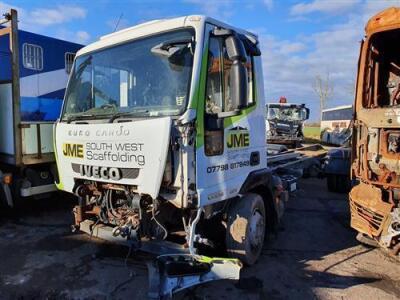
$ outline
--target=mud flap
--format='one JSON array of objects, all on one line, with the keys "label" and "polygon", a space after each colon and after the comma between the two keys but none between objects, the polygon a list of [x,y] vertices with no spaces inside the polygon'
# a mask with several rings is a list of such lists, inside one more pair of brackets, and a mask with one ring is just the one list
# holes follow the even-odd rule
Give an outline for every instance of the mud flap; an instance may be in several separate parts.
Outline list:
[{"label": "mud flap", "polygon": [[203,256],[181,255],[166,255],[157,257],[154,261],[148,263],[149,285],[148,297],[152,299],[172,299],[172,294],[185,289],[200,284],[211,281],[224,279],[239,280],[240,272],[242,265],[240,261],[236,259],[216,258],[212,258]]}]

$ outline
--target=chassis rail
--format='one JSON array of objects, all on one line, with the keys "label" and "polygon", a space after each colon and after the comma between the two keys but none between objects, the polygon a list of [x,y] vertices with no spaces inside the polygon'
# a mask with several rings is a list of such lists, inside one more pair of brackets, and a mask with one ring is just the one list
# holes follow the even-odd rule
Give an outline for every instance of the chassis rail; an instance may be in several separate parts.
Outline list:
[{"label": "chassis rail", "polygon": [[280,153],[273,155],[268,156],[267,163],[269,168],[270,168],[274,171],[289,169],[291,168],[296,169],[306,168],[323,160],[327,153],[327,151],[319,144],[314,144],[303,147],[290,150]]}]

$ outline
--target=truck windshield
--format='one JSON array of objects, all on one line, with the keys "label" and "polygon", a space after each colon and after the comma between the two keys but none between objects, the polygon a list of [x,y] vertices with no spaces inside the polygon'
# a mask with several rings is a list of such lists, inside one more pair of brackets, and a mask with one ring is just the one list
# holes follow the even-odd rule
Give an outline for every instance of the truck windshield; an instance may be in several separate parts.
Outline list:
[{"label": "truck windshield", "polygon": [[398,42],[400,39],[400,29],[390,30],[391,31],[380,32],[373,34],[370,39],[365,64],[365,71],[363,91],[363,106],[366,108],[391,107],[400,105],[400,46]]},{"label": "truck windshield", "polygon": [[303,121],[307,119],[307,113],[305,108],[291,107],[287,107],[282,106],[278,107],[267,107],[267,119],[270,120],[274,120],[293,121]]},{"label": "truck windshield", "polygon": [[194,33],[190,30],[181,30],[165,33],[134,41],[77,57],[72,72],[66,93],[62,119],[86,118],[105,118],[115,115],[153,116],[178,115],[183,112],[186,105],[189,92],[194,50]]}]

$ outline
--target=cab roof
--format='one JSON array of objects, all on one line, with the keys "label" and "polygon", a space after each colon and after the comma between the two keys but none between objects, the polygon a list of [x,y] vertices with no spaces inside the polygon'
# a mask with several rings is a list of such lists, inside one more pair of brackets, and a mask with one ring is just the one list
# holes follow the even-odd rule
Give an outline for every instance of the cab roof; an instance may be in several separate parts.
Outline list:
[{"label": "cab roof", "polygon": [[167,19],[155,20],[136,25],[119,31],[102,36],[99,40],[81,49],[76,55],[80,55],[113,46],[117,44],[121,44],[128,41],[147,36],[180,28],[201,27],[207,22],[215,25],[234,30],[239,33],[251,37],[256,40],[258,40],[257,35],[241,29],[232,26],[203,15],[192,15],[188,16],[184,16],[175,18]]},{"label": "cab roof", "polygon": [[400,30],[400,7],[390,7],[378,13],[371,18],[369,20],[366,25],[365,30],[367,36],[369,36],[376,32],[384,31],[399,28]]}]

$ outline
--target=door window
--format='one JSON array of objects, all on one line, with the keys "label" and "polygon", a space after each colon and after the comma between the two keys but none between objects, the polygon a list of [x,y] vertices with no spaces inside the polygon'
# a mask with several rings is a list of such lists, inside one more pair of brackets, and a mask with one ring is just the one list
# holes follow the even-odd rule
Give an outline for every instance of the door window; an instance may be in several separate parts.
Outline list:
[{"label": "door window", "polygon": [[[229,112],[234,110],[230,95],[230,71],[233,62],[229,58],[222,38],[210,37],[208,59],[208,68],[206,92],[206,113],[211,114],[217,114],[223,112]],[[247,70],[248,86],[248,95],[247,102],[249,106],[254,103],[253,76],[253,70],[252,57],[248,55],[245,64]]]},{"label": "door window", "polygon": [[[209,40],[208,63],[208,70],[206,86],[205,113],[205,153],[209,156],[222,154],[224,145],[224,120],[220,113],[227,113],[232,112],[236,109],[231,98],[230,72],[233,61],[229,59],[224,43],[224,38],[211,36]],[[252,57],[248,55],[245,64],[247,70],[248,84],[248,96],[246,100],[247,106],[255,103],[254,99],[253,84],[253,72]]]},{"label": "door window", "polygon": [[224,111],[224,107],[222,85],[222,76],[221,67],[222,61],[221,52],[221,43],[220,39],[212,37],[211,36],[209,45],[208,62],[207,87],[206,85],[206,114],[216,114]]}]

